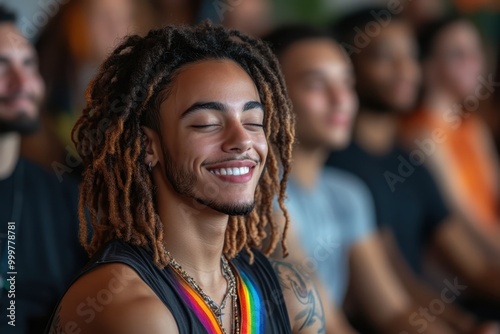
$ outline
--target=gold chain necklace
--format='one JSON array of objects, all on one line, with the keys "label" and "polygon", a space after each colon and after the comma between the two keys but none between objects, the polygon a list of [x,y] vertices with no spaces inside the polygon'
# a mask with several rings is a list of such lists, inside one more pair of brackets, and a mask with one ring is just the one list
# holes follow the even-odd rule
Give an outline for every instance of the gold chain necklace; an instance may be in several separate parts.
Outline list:
[{"label": "gold chain necklace", "polygon": [[231,297],[233,310],[232,325],[232,333],[236,333],[239,334],[240,330],[238,304],[238,297],[235,277],[228,262],[224,256],[221,256],[222,273],[227,283],[227,290],[220,305],[217,305],[203,290],[196,282],[181,266],[166,249],[164,249],[165,253],[169,259],[169,264],[179,276],[187,282],[190,286],[203,300],[207,304],[217,320],[224,334],[227,334],[222,322],[222,316],[225,314],[221,312],[225,308],[228,297]]}]

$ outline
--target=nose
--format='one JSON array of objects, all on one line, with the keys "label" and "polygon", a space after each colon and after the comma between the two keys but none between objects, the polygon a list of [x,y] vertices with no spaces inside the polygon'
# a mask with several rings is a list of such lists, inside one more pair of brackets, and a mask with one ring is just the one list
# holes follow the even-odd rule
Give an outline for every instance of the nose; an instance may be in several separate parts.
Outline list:
[{"label": "nose", "polygon": [[222,147],[223,151],[230,153],[242,153],[248,151],[251,147],[252,141],[250,135],[243,125],[239,120],[231,120],[227,125],[225,130],[223,134],[225,136],[224,141]]},{"label": "nose", "polygon": [[342,103],[345,100],[346,96],[346,89],[345,89],[339,85],[335,85],[333,84],[329,86],[328,92],[328,96],[331,104],[334,105],[338,105]]},{"label": "nose", "polygon": [[419,76],[420,68],[418,62],[414,59],[410,57],[399,57],[401,58],[397,59],[396,64],[397,72],[401,74],[401,76],[411,78],[415,76]]}]

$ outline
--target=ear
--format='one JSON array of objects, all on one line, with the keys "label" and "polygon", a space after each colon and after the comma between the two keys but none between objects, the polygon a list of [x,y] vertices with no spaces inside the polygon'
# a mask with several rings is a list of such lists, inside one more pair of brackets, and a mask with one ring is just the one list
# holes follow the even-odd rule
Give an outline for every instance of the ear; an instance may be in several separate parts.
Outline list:
[{"label": "ear", "polygon": [[146,142],[146,152],[145,159],[144,163],[147,165],[151,164],[152,169],[157,163],[160,159],[161,155],[161,145],[160,138],[156,132],[150,128],[142,125],[142,129],[147,137]]}]

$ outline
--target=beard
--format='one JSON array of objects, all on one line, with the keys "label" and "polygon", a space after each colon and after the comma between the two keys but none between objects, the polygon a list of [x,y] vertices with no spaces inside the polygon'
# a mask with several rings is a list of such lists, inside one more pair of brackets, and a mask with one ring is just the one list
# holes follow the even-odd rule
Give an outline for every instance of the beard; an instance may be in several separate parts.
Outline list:
[{"label": "beard", "polygon": [[233,216],[242,216],[247,215],[254,209],[254,201],[243,203],[224,203],[209,197],[202,197],[194,191],[197,180],[195,174],[179,168],[175,166],[166,148],[162,145],[162,149],[166,166],[165,171],[166,176],[174,191],[181,195],[192,199],[201,204],[221,213]]},{"label": "beard", "polygon": [[369,109],[371,112],[379,114],[390,114],[395,112],[394,107],[388,103],[377,97],[373,96],[369,94],[359,94],[360,98],[360,108],[365,109]]},{"label": "beard", "polygon": [[22,135],[27,135],[35,133],[39,127],[39,122],[38,118],[34,118],[27,116],[25,112],[21,112],[19,116],[14,119],[10,120],[0,119],[0,134],[8,133],[13,132],[18,133]]}]

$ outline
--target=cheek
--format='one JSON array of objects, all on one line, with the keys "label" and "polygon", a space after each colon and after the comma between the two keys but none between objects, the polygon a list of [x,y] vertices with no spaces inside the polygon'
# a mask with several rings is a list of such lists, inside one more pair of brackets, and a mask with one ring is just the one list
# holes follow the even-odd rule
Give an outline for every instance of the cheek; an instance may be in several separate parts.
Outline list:
[{"label": "cheek", "polygon": [[456,79],[455,78],[459,76],[459,73],[463,70],[462,66],[463,66],[462,62],[455,60],[453,61],[445,61],[441,62],[441,66],[442,70],[441,72],[442,76],[448,80],[452,81]]},{"label": "cheek", "polygon": [[0,76],[0,96],[5,95],[6,93],[7,87],[6,89],[7,85],[6,80]]},{"label": "cheek", "polygon": [[30,83],[29,88],[31,92],[31,93],[35,94],[38,98],[42,98],[45,93],[45,83],[39,74],[35,74],[30,77]]},{"label": "cheek", "polygon": [[318,93],[312,93],[307,96],[307,101],[310,107],[309,110],[312,112],[310,113],[313,117],[316,116],[320,116],[320,114],[326,112],[328,108],[329,102],[328,103],[328,98],[325,93],[320,92],[316,92]]},{"label": "cheek", "polygon": [[422,80],[422,68],[419,63],[411,59],[408,63],[407,70],[408,68],[407,72],[409,73],[407,78],[412,82],[415,83],[420,84]]},{"label": "cheek", "polygon": [[440,76],[443,80],[443,84],[450,88],[457,90],[461,90],[464,89],[460,86],[464,86],[475,85],[476,77],[467,71],[460,62],[450,62],[447,64],[443,64],[442,71],[440,72]]},{"label": "cheek", "polygon": [[195,141],[189,140],[184,140],[181,145],[178,145],[178,154],[179,160],[177,161],[182,161],[185,168],[192,170],[196,172],[205,161],[214,155],[214,152],[220,151],[220,145],[211,142],[207,140],[202,142]]},{"label": "cheek", "polygon": [[345,108],[344,109],[352,115],[353,118],[358,109],[359,103],[359,101],[356,94],[353,92],[348,92],[350,93],[346,93],[346,97],[344,105]]},{"label": "cheek", "polygon": [[317,92],[309,92],[311,93],[304,94],[298,101],[295,111],[298,119],[305,122],[310,123],[317,121],[327,112],[328,108],[328,99],[324,94]]},{"label": "cheek", "polygon": [[254,145],[255,149],[261,160],[261,161],[265,161],[267,159],[268,151],[268,142],[264,133],[255,136],[254,141]]}]

